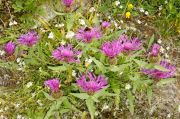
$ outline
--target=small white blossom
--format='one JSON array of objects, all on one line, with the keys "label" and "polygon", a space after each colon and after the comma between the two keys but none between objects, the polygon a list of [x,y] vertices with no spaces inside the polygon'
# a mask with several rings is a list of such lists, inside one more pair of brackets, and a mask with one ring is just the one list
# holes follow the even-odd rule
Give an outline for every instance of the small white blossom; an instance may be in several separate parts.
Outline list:
[{"label": "small white blossom", "polygon": [[162,40],[160,39],[159,38],[157,42],[160,44],[162,43]]},{"label": "small white blossom", "polygon": [[92,58],[88,59],[86,57],[85,62],[88,62],[89,64],[92,63],[92,59],[90,59]]},{"label": "small white blossom", "polygon": [[98,13],[95,15],[100,16]]},{"label": "small white blossom", "polygon": [[139,20],[137,20],[137,23],[139,24],[143,23]]},{"label": "small white blossom", "polygon": [[120,5],[120,1],[115,1],[115,5],[117,6]]},{"label": "small white blossom", "polygon": [[74,70],[72,70],[72,76],[75,77],[76,77],[76,71]]},{"label": "small white blossom", "polygon": [[16,118],[18,119],[22,119],[22,116],[18,114]]},{"label": "small white blossom", "polygon": [[142,8],[139,8],[140,12],[144,13],[146,11]]},{"label": "small white blossom", "polygon": [[120,20],[120,23],[124,23],[123,20]]},{"label": "small white blossom", "polygon": [[54,36],[53,32],[50,32],[48,36],[49,39],[53,39],[54,37]]},{"label": "small white blossom", "polygon": [[121,25],[120,27],[119,25],[118,29],[122,29]]},{"label": "small white blossom", "polygon": [[149,15],[149,12],[147,11],[145,11],[145,15]]},{"label": "small white blossom", "polygon": [[6,111],[10,108],[6,106],[4,109]]},{"label": "small white blossom", "polygon": [[169,56],[166,52],[165,54],[165,58],[169,58]]},{"label": "small white blossom", "polygon": [[9,22],[9,26],[17,25],[17,22],[14,20]]},{"label": "small white blossom", "polygon": [[61,42],[61,45],[65,45],[66,43],[63,39]]},{"label": "small white blossom", "polygon": [[4,111],[3,110],[1,107],[0,112],[0,113]]},{"label": "small white blossom", "polygon": [[121,9],[123,9],[123,6],[121,5],[118,7]]},{"label": "small white blossom", "polygon": [[16,61],[18,64],[21,60],[21,58],[17,58]]},{"label": "small white blossom", "polygon": [[169,119],[171,116],[170,112],[167,116]]},{"label": "small white blossom", "polygon": [[47,31],[43,28],[40,28],[40,31],[44,33]]},{"label": "small white blossom", "polygon": [[60,24],[56,24],[55,27],[60,28],[64,27],[64,24],[62,23]]},{"label": "small white blossom", "polygon": [[30,96],[35,97],[36,93],[35,92],[30,94],[32,95]]},{"label": "small white blossom", "polygon": [[40,101],[42,100],[37,100],[37,104],[38,102],[39,106],[43,106],[42,102]]},{"label": "small white blossom", "polygon": [[130,84],[126,84],[125,89],[127,90],[131,89],[131,85]]},{"label": "small white blossom", "polygon": [[111,16],[108,16],[108,19],[111,19]]},{"label": "small white blossom", "polygon": [[106,110],[110,107],[106,104],[104,104],[102,108],[102,110]]},{"label": "small white blossom", "polygon": [[17,108],[21,105],[18,103],[14,105],[16,106],[15,107]]},{"label": "small white blossom", "polygon": [[0,56],[2,56],[6,53],[5,52],[4,50],[0,50]]},{"label": "small white blossom", "polygon": [[160,51],[162,53],[164,53],[165,49],[161,46]]},{"label": "small white blossom", "polygon": [[27,88],[30,88],[33,84],[33,82],[28,82],[26,85]]},{"label": "small white blossom", "polygon": [[169,1],[165,0],[165,4],[169,3],[167,2]]},{"label": "small white blossom", "polygon": [[178,107],[178,111],[180,114],[180,104]]},{"label": "small white blossom", "polygon": [[163,5],[159,6],[159,10],[162,10],[162,6]]},{"label": "small white blossom", "polygon": [[79,23],[82,25],[86,25],[85,21],[83,19],[79,19]]},{"label": "small white blossom", "polygon": [[73,31],[69,31],[66,35],[66,38],[69,39],[73,38],[75,34]]},{"label": "small white blossom", "polygon": [[93,12],[97,10],[93,7],[92,6],[89,10],[89,12]]},{"label": "small white blossom", "polygon": [[166,46],[166,50],[170,50],[170,49],[169,45],[167,48]]}]

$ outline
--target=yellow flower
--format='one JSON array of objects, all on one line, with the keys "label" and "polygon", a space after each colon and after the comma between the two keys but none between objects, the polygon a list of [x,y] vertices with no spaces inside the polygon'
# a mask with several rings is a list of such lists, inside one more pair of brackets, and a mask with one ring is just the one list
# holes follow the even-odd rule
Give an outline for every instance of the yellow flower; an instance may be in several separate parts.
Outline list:
[{"label": "yellow flower", "polygon": [[133,9],[134,6],[132,4],[128,4],[128,9]]},{"label": "yellow flower", "polygon": [[131,17],[131,13],[130,12],[126,12],[125,16],[127,17],[125,18],[130,18]]}]

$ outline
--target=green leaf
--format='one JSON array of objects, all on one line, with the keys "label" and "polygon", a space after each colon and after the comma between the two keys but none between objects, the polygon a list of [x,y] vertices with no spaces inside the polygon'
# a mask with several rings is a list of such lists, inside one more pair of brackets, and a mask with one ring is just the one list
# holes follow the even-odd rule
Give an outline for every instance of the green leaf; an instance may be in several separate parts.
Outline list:
[{"label": "green leaf", "polygon": [[151,102],[153,94],[152,89],[153,88],[149,87],[147,89],[147,94],[149,105],[151,105]]},{"label": "green leaf", "polygon": [[86,93],[69,93],[72,95],[80,99],[88,99],[89,97],[90,96]]},{"label": "green leaf", "polygon": [[155,65],[154,68],[158,70],[166,72],[166,71],[170,71],[169,70],[160,65]]},{"label": "green leaf", "polygon": [[95,58],[93,57],[89,57],[92,59],[99,69],[101,71],[104,73],[106,72],[106,67],[99,61]]},{"label": "green leaf", "polygon": [[47,93],[43,91],[44,94],[46,98],[52,101],[56,100],[55,99]]},{"label": "green leaf", "polygon": [[86,104],[88,108],[89,112],[91,116],[91,119],[94,119],[95,112],[96,108],[95,109],[94,101],[90,98],[89,97],[86,101]]},{"label": "green leaf", "polygon": [[149,50],[151,47],[154,41],[154,34],[153,34],[150,39],[149,41],[147,50]]},{"label": "green leaf", "polygon": [[48,68],[54,71],[59,71],[60,72],[68,70],[67,69],[67,67],[63,66],[48,66]]},{"label": "green leaf", "polygon": [[175,78],[166,78],[168,79],[163,79],[158,82],[157,85],[158,86],[162,86],[173,82],[177,79]]},{"label": "green leaf", "polygon": [[133,116],[134,112],[134,97],[131,92],[132,91],[128,91],[127,94],[128,101],[129,105],[128,108]]},{"label": "green leaf", "polygon": [[141,67],[145,67],[145,66],[149,64],[145,62],[140,60],[134,59],[133,60]]}]

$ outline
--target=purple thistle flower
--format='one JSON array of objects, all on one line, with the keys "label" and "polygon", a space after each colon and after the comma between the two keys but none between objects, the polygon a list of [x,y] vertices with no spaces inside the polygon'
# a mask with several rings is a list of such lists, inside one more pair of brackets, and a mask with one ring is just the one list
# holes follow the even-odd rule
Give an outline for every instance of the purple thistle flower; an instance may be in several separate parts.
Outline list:
[{"label": "purple thistle flower", "polygon": [[56,60],[68,62],[78,62],[80,61],[76,59],[77,55],[79,55],[81,52],[75,49],[74,50],[70,44],[66,46],[63,46],[63,45],[54,50],[52,53],[53,58],[57,59]]},{"label": "purple thistle flower", "polygon": [[120,42],[116,40],[115,40],[111,42],[105,42],[102,46],[102,50],[105,54],[107,56],[110,58],[113,58],[117,56],[118,54],[119,56],[119,54],[122,50],[122,48]]},{"label": "purple thistle flower", "polygon": [[91,40],[95,38],[96,39],[97,39],[101,38],[102,34],[103,33],[101,33],[99,28],[90,28],[86,27],[86,28],[81,29],[77,32],[79,33],[76,33],[76,39],[77,39],[86,43],[89,43],[93,41]]},{"label": "purple thistle flower", "polygon": [[16,47],[14,43],[10,41],[11,42],[6,43],[4,47],[4,51],[8,54],[6,55],[12,55],[15,51]]},{"label": "purple thistle flower", "polygon": [[59,79],[55,78],[56,79],[50,79],[44,82],[44,85],[49,88],[50,88],[50,89],[53,93],[57,93],[58,92],[60,87],[60,83]]},{"label": "purple thistle flower", "polygon": [[107,28],[111,26],[111,23],[106,21],[103,21],[101,25],[103,28]]},{"label": "purple thistle flower", "polygon": [[144,69],[141,71],[145,74],[147,74],[154,78],[160,80],[158,79],[163,79],[171,77],[175,74],[176,70],[176,67],[173,65],[172,65],[166,61],[161,61],[160,64],[161,66],[167,69],[167,71],[161,71],[157,69]]},{"label": "purple thistle flower", "polygon": [[108,83],[106,79],[101,75],[96,76],[95,74],[89,72],[86,74],[81,76],[77,81],[77,85],[81,87],[83,90],[89,94],[92,94],[102,89],[106,86],[107,86]]},{"label": "purple thistle flower", "polygon": [[73,1],[74,0],[63,0],[63,3],[66,7],[70,7],[72,5]]},{"label": "purple thistle flower", "polygon": [[121,35],[119,39],[119,41],[121,44],[123,48],[123,51],[126,52],[133,51],[137,50],[141,48],[141,44],[142,44],[140,40],[139,39],[135,37],[136,38],[128,39],[129,38],[125,35]]},{"label": "purple thistle flower", "polygon": [[20,44],[25,45],[29,47],[32,47],[35,43],[36,45],[36,43],[38,40],[38,36],[36,32],[35,31],[31,31],[27,33],[20,36],[20,38],[18,40]]},{"label": "purple thistle flower", "polygon": [[154,57],[158,56],[158,55],[160,51],[160,45],[158,44],[153,44],[153,45],[149,54],[151,56],[156,56]]}]

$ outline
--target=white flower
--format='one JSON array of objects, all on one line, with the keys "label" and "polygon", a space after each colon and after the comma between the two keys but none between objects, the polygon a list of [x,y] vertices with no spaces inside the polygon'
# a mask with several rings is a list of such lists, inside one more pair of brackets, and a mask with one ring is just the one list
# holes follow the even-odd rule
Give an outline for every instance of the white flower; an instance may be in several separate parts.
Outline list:
[{"label": "white flower", "polygon": [[9,22],[9,26],[17,25],[17,22],[14,20]]},{"label": "white flower", "polygon": [[147,11],[145,11],[145,15],[149,15],[149,12]]},{"label": "white flower", "polygon": [[121,25],[120,27],[119,25],[118,29],[122,29]]},{"label": "white flower", "polygon": [[4,111],[3,110],[1,107],[0,112],[0,113]]},{"label": "white flower", "polygon": [[98,13],[95,15],[100,16]]},{"label": "white flower", "polygon": [[41,106],[43,106],[43,103],[42,105],[41,100],[37,100],[37,103]]},{"label": "white flower", "polygon": [[16,106],[15,107],[17,108],[21,105],[18,103],[14,105]]},{"label": "white flower", "polygon": [[35,97],[36,93],[35,92],[30,94],[32,95],[30,96]]},{"label": "white flower", "polygon": [[160,39],[159,38],[157,42],[160,44],[162,43],[162,40]]},{"label": "white flower", "polygon": [[88,59],[86,57],[85,62],[88,62],[89,64],[92,63],[92,59],[90,59],[92,58]]},{"label": "white flower", "polygon": [[120,1],[115,1],[115,5],[118,6],[120,3]]},{"label": "white flower", "polygon": [[169,119],[171,116],[170,112],[167,116]]},{"label": "white flower", "polygon": [[5,52],[4,50],[0,50],[0,56],[2,56],[6,53]]},{"label": "white flower", "polygon": [[126,84],[125,89],[128,90],[132,87],[131,86],[130,84]]},{"label": "white flower", "polygon": [[146,11],[142,8],[139,8],[140,12],[142,12],[142,13]]},{"label": "white flower", "polygon": [[18,114],[16,118],[19,119],[23,118],[22,117],[22,116]]},{"label": "white flower", "polygon": [[97,10],[93,7],[92,6],[89,10],[89,12],[93,12]]},{"label": "white flower", "polygon": [[169,3],[167,2],[169,1],[165,0],[165,4]]},{"label": "white flower", "polygon": [[102,110],[107,110],[109,107],[107,104],[104,104]]},{"label": "white flower", "polygon": [[17,58],[16,61],[18,64],[21,60],[21,58]]},{"label": "white flower", "polygon": [[118,25],[116,21],[113,21],[113,22],[116,28],[117,26],[118,28]]},{"label": "white flower", "polygon": [[55,27],[60,28],[64,27],[64,24],[62,23],[60,24],[56,24]]},{"label": "white flower", "polygon": [[72,76],[75,77],[76,77],[76,71],[74,70],[72,70]]},{"label": "white flower", "polygon": [[4,109],[6,111],[10,108],[6,106]]},{"label": "white flower", "polygon": [[63,39],[61,42],[61,45],[65,45],[66,43]]},{"label": "white flower", "polygon": [[54,35],[51,31],[48,36],[49,39],[53,39],[54,37]]},{"label": "white flower", "polygon": [[44,33],[47,31],[43,28],[40,28],[40,31]]},{"label": "white flower", "polygon": [[123,6],[121,5],[118,7],[121,9],[123,9]]},{"label": "white flower", "polygon": [[165,49],[161,46],[160,51],[162,53],[164,53]]},{"label": "white flower", "polygon": [[75,34],[74,32],[70,31],[66,34],[66,38],[69,39],[73,38]]},{"label": "white flower", "polygon": [[79,23],[82,25],[86,25],[85,21],[83,19],[79,19]]},{"label": "white flower", "polygon": [[162,6],[163,5],[159,6],[159,10],[162,10]]},{"label": "white flower", "polygon": [[139,24],[143,23],[139,20],[137,20],[137,23]]},{"label": "white flower", "polygon": [[169,58],[169,56],[166,52],[165,54],[165,58]]},{"label": "white flower", "polygon": [[168,47],[166,47],[167,50],[171,50],[170,49],[169,45]]},{"label": "white flower", "polygon": [[111,19],[111,16],[108,16],[108,19]]},{"label": "white flower", "polygon": [[26,85],[27,88],[30,88],[33,84],[33,82],[28,82]]}]

